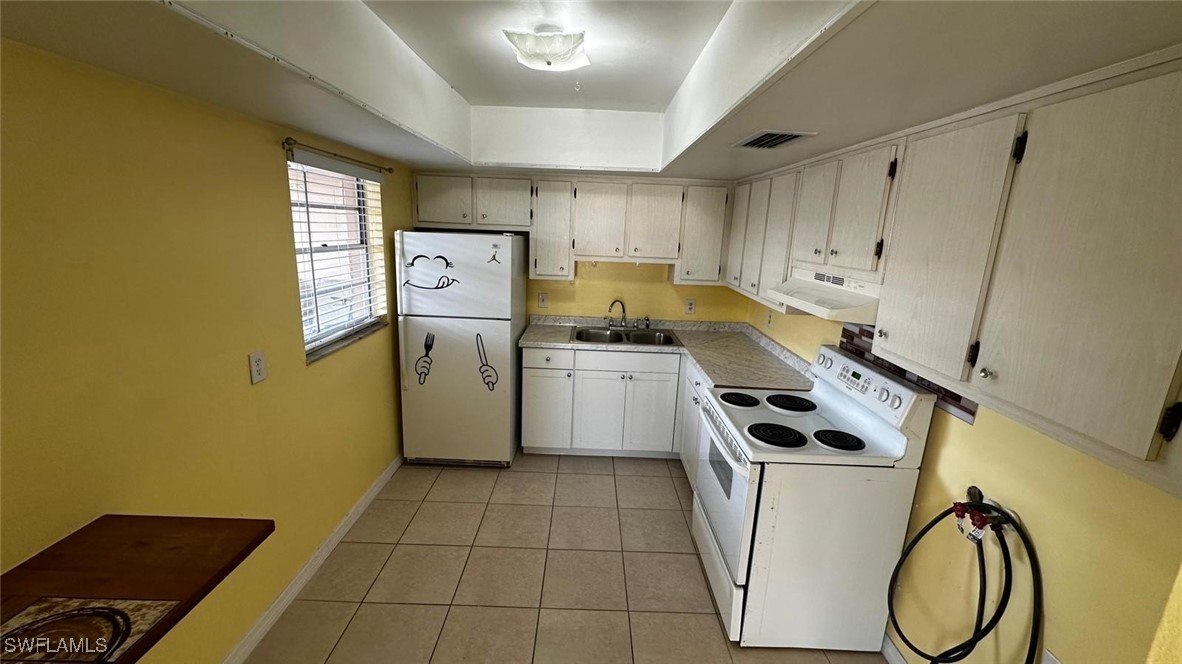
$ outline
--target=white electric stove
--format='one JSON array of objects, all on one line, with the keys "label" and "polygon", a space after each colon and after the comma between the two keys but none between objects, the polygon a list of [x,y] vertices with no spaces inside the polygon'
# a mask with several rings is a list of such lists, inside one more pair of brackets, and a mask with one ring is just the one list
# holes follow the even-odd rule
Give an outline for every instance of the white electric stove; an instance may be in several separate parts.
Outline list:
[{"label": "white electric stove", "polygon": [[879,650],[886,624],[886,587],[902,546],[935,398],[831,347],[823,347],[811,367],[815,386],[807,392],[711,388],[700,410],[704,435],[698,455],[693,531],[711,587],[730,638],[743,645],[864,650]]}]

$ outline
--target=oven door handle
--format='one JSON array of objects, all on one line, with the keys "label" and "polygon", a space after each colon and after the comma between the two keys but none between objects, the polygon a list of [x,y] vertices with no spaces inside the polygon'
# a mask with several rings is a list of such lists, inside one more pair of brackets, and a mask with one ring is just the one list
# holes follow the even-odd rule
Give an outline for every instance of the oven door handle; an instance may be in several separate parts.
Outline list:
[{"label": "oven door handle", "polygon": [[744,478],[749,478],[749,468],[744,466],[732,457],[729,449],[718,442],[725,439],[718,430],[714,423],[707,413],[706,409],[703,407],[701,418],[707,425],[710,431],[710,443],[712,447],[719,450],[720,454],[736,474]]}]

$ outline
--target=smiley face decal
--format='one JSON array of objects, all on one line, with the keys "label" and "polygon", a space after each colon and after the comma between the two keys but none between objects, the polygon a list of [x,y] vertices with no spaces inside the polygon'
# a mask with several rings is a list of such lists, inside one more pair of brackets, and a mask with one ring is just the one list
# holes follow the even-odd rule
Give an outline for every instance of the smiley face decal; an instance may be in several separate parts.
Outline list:
[{"label": "smiley face decal", "polygon": [[407,269],[416,268],[412,278],[406,279],[402,285],[427,290],[437,290],[447,288],[460,282],[458,280],[446,275],[445,271],[455,266],[447,257],[440,255],[433,257],[424,255],[417,255],[404,264]]}]

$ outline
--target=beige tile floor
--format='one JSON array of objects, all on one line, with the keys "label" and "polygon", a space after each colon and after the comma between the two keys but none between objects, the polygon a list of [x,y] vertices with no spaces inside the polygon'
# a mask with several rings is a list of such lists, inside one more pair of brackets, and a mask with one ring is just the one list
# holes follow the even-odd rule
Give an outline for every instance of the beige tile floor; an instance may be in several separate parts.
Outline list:
[{"label": "beige tile floor", "polygon": [[521,455],[510,470],[402,466],[251,655],[248,664],[333,664],[486,662],[490,664],[666,664],[884,664],[881,654],[739,648],[725,639],[688,530],[692,495],[680,463],[676,460]]}]

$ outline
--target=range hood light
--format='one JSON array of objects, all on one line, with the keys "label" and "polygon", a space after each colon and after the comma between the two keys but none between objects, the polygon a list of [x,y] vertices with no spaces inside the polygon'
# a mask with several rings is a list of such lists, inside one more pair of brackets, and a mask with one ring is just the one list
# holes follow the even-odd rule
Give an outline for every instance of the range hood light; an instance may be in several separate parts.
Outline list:
[{"label": "range hood light", "polygon": [[561,72],[574,70],[591,64],[584,49],[584,32],[564,33],[554,26],[539,26],[536,32],[524,32],[509,30],[503,31],[513,50],[519,63],[534,70]]}]

